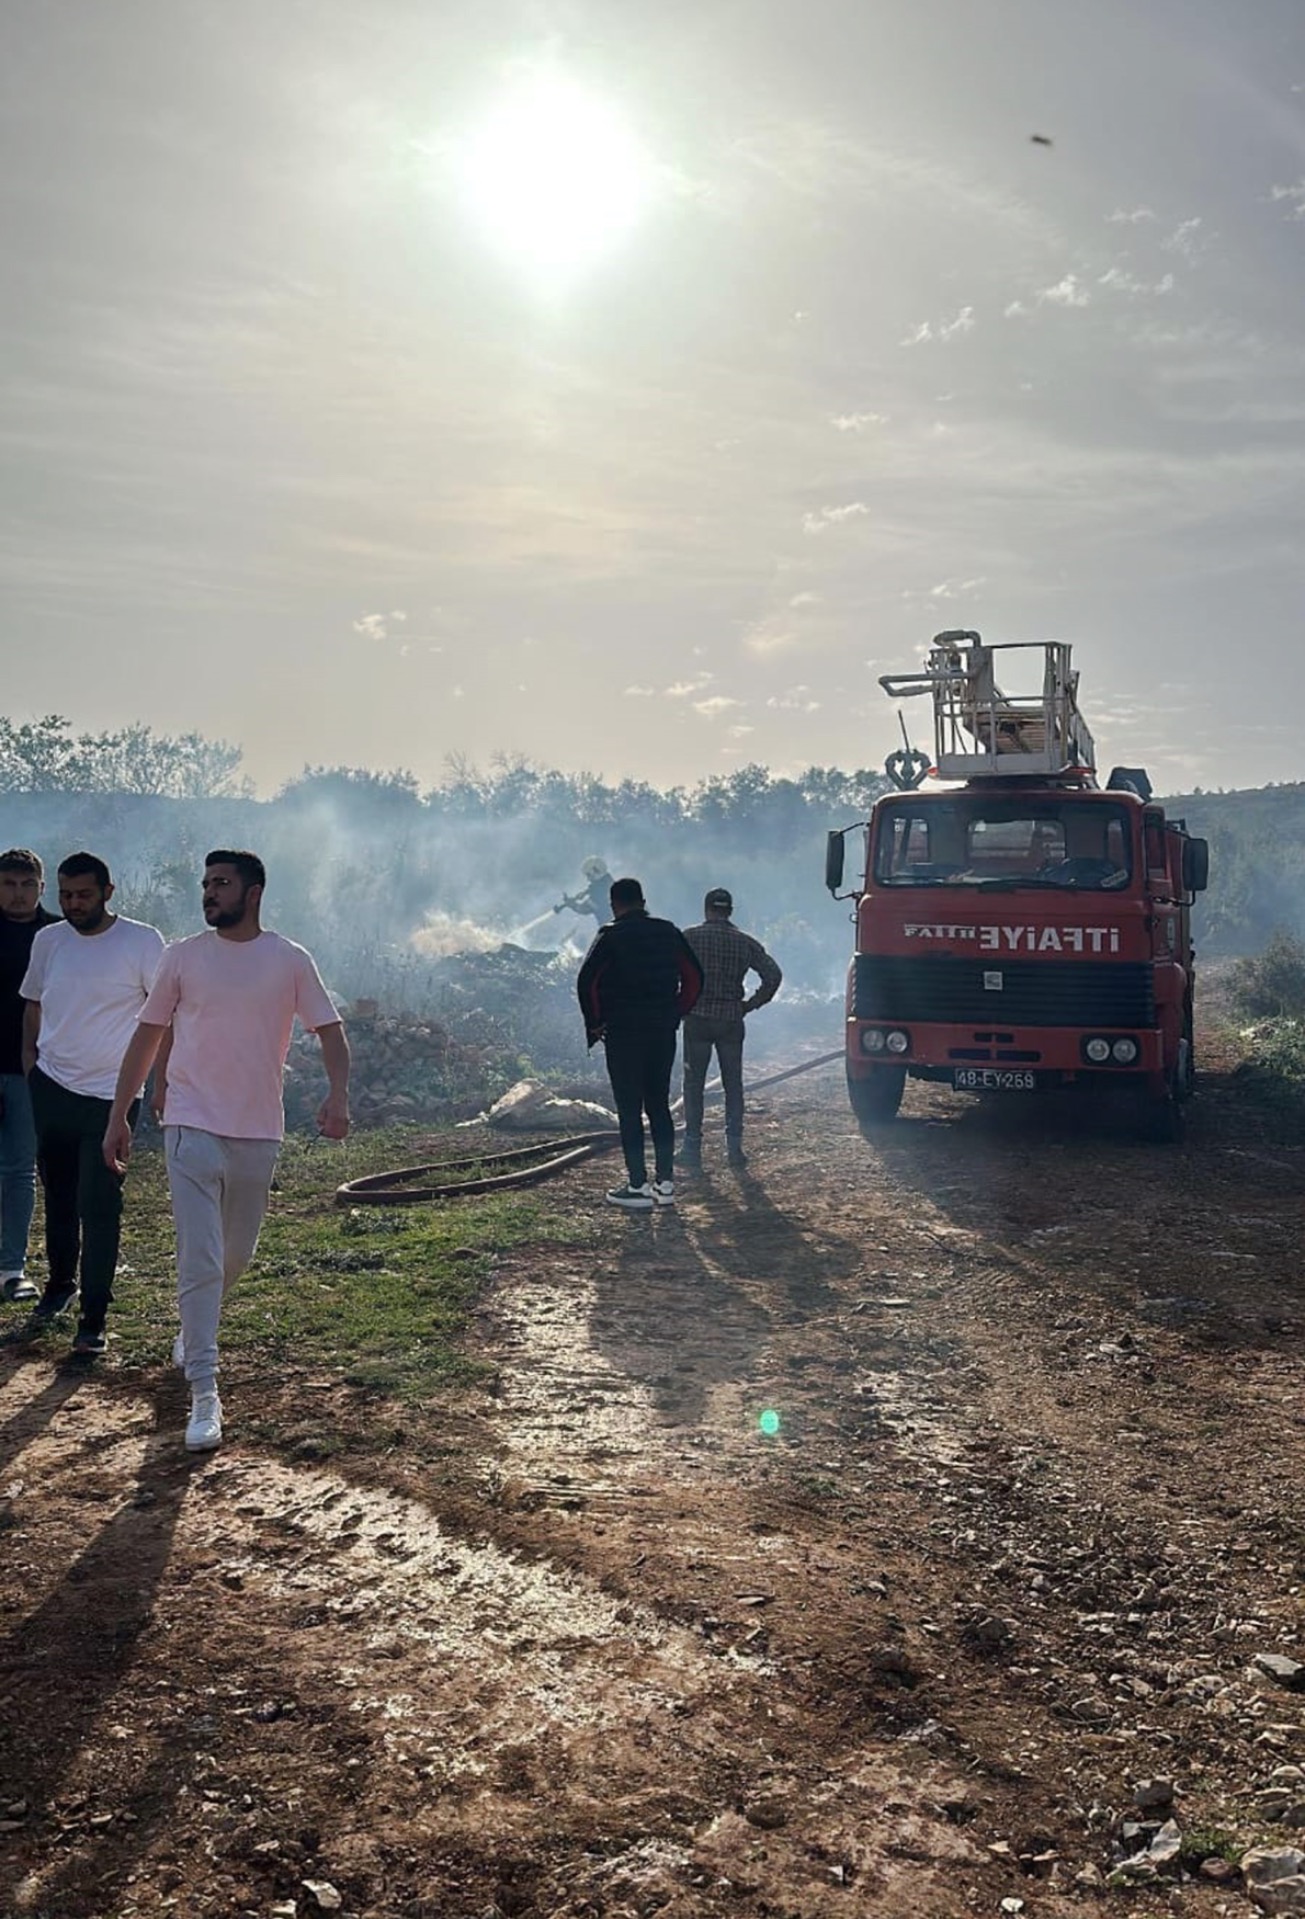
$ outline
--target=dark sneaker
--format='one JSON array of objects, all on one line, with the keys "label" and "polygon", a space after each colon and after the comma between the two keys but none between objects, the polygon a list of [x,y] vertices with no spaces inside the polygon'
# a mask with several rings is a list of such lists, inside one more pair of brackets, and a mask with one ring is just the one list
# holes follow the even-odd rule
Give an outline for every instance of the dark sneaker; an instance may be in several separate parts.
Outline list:
[{"label": "dark sneaker", "polygon": [[748,1165],[748,1158],[740,1145],[730,1145],[727,1150],[727,1162],[730,1167],[743,1168]]},{"label": "dark sneaker", "polygon": [[84,1325],[79,1326],[71,1348],[74,1355],[91,1357],[103,1355],[107,1350],[107,1337],[103,1329],[90,1328]]},{"label": "dark sneaker", "polygon": [[669,1179],[655,1180],[652,1184],[652,1193],[655,1206],[671,1206],[675,1204],[675,1193],[673,1181]]},{"label": "dark sneaker", "polygon": [[67,1288],[58,1287],[54,1288],[48,1287],[32,1310],[31,1319],[39,1323],[45,1323],[53,1320],[65,1311],[77,1297],[78,1289],[74,1286]]},{"label": "dark sneaker", "polygon": [[675,1166],[682,1171],[691,1172],[700,1172],[702,1168],[701,1148],[685,1144],[675,1156]]},{"label": "dark sneaker", "polygon": [[652,1186],[646,1181],[640,1187],[627,1183],[609,1190],[606,1195],[607,1202],[630,1210],[651,1211],[655,1203]]},{"label": "dark sneaker", "polygon": [[7,1303],[30,1303],[39,1299],[39,1289],[21,1273],[9,1273],[0,1278],[0,1298]]}]

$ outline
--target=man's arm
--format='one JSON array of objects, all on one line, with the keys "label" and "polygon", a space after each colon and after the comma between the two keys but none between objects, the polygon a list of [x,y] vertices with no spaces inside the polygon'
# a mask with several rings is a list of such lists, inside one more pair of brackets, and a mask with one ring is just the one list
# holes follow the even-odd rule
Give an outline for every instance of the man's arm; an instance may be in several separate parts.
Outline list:
[{"label": "man's arm", "polygon": [[741,1009],[745,1015],[768,1003],[776,994],[782,981],[782,971],[777,963],[757,941],[751,941],[751,970],[757,973],[761,983],[749,998],[745,1000]]},{"label": "man's arm", "polygon": [[576,982],[577,997],[585,1024],[588,1044],[592,1047],[603,1034],[603,1025],[600,988],[601,977],[606,965],[606,928],[599,928],[581,966]]},{"label": "man's arm", "polygon": [[103,1156],[110,1170],[125,1175],[131,1152],[132,1134],[127,1112],[138,1094],[170,1029],[165,1026],[140,1022],[129,1044],[120,1068],[114,1099],[103,1142]]},{"label": "man's arm", "polygon": [[21,1062],[24,1075],[30,1074],[37,1062],[37,1050],[41,1021],[41,1005],[39,1001],[25,1000],[24,1004],[21,1049]]},{"label": "man's arm", "polygon": [[168,1026],[154,1061],[150,1099],[150,1108],[156,1123],[162,1125],[166,1096],[168,1063],[173,1043],[173,1028]]},{"label": "man's arm", "polygon": [[351,1058],[343,1023],[338,1021],[318,1027],[317,1035],[328,1080],[328,1094],[318,1111],[317,1122],[319,1133],[326,1138],[341,1140],[347,1136],[350,1126],[348,1094]]},{"label": "man's arm", "polygon": [[701,996],[704,984],[704,972],[696,953],[684,934],[677,929],[677,963],[679,975],[679,985],[675,1009],[677,1018],[683,1018],[697,1002]]}]

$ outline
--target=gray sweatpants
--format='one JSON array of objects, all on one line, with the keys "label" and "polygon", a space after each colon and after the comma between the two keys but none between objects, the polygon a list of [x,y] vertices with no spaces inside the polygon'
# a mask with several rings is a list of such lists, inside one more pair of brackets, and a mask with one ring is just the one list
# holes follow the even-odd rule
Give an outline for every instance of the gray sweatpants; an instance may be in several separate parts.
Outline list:
[{"label": "gray sweatpants", "polygon": [[187,1381],[200,1388],[212,1388],[218,1370],[218,1329],[225,1292],[247,1268],[255,1252],[280,1145],[278,1140],[233,1138],[190,1127],[165,1126],[165,1153],[177,1240],[178,1293]]}]

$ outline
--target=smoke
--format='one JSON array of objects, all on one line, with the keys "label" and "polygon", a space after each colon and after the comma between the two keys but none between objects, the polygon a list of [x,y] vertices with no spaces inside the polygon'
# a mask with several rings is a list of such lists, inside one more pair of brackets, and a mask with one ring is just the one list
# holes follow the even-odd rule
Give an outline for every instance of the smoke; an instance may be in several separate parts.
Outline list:
[{"label": "smoke", "polygon": [[[117,882],[116,908],[157,926],[171,940],[202,929],[199,886],[206,850],[216,846],[251,846],[268,865],[263,922],[308,946],[340,1001],[375,1000],[385,1011],[461,1021],[467,1035],[498,1024],[529,1061],[546,1056],[559,1069],[589,1069],[573,988],[576,969],[596,930],[595,920],[562,904],[586,888],[585,858],[601,857],[612,874],[639,877],[652,912],[685,925],[702,919],[704,892],[723,884],[735,895],[735,921],[764,942],[785,970],[780,998],[755,1021],[757,1044],[773,1040],[794,1021],[815,1029],[842,990],[852,939],[848,907],[832,903],[823,885],[824,832],[866,817],[877,777],[816,769],[796,780],[776,780],[756,766],[687,791],[662,792],[632,781],[613,786],[509,763],[484,776],[465,770],[424,798],[403,778],[344,771],[308,775],[271,801],[61,793],[6,795],[6,840],[33,846],[47,862],[47,904],[53,906],[53,867],[70,851],[84,846],[106,858]],[[478,962],[471,970],[455,965],[459,954]]]},{"label": "smoke", "polygon": [[466,918],[460,918],[443,911],[429,913],[424,923],[408,935],[407,944],[417,954],[427,958],[438,959],[459,953],[491,951],[503,943],[502,937]]}]

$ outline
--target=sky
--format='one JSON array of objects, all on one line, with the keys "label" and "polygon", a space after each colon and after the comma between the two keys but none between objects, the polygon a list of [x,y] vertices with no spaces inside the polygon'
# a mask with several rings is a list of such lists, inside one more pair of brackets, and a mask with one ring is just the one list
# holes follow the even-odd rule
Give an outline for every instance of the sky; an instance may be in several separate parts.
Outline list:
[{"label": "sky", "polygon": [[1305,542],[1305,8],[1284,0],[439,0],[13,0],[0,23],[0,657],[10,718],[57,712],[93,732],[134,721],[236,741],[261,792],[316,764],[410,769],[426,784],[500,755],[616,778],[687,784],[749,764],[874,766],[901,740],[878,675],[912,667],[936,630],[975,627],[989,640],[1071,640],[1102,762],[1147,765],[1160,791],[1305,779],[1305,728],[1295,708]]}]

